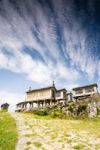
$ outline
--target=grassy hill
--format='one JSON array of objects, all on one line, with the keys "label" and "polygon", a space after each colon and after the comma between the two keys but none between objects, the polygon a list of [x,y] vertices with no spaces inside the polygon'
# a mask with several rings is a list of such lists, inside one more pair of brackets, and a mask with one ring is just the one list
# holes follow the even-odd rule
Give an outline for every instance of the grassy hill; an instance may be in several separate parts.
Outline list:
[{"label": "grassy hill", "polygon": [[5,112],[0,112],[0,150],[14,150],[15,148],[15,147],[17,140],[18,133],[17,132],[15,120],[11,117],[9,113]]},{"label": "grassy hill", "polygon": [[[100,118],[91,118],[93,119],[87,118],[83,119],[75,118],[68,118],[62,119],[58,118],[58,114],[56,111],[56,117],[47,115],[45,116],[38,115],[30,113],[12,113],[13,118],[12,119],[11,115],[5,112],[0,112],[0,150],[15,150],[15,144],[16,146],[16,149],[17,150],[53,150],[81,150],[99,150],[100,148]],[[18,141],[17,145],[16,145],[17,139],[18,139]],[[16,127],[16,123],[17,125],[17,130]],[[17,137],[19,134],[19,138]]]},{"label": "grassy hill", "polygon": [[14,113],[13,115],[17,122],[20,133],[19,141],[17,147],[18,150],[22,149],[23,150],[59,150],[86,150],[99,150],[100,148],[100,120],[99,118],[89,119],[90,118],[83,119],[79,119],[71,118],[67,119],[53,118],[50,116],[44,116],[34,115],[30,113]]}]

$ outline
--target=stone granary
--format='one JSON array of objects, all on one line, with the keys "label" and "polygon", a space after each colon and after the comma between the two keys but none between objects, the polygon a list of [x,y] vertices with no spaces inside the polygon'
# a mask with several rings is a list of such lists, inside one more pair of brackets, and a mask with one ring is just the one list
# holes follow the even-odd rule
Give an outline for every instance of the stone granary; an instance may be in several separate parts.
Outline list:
[{"label": "stone granary", "polygon": [[96,94],[98,94],[98,88],[97,84],[86,85],[81,87],[74,88],[73,87],[72,92],[68,92],[66,91],[68,90],[64,89],[57,90],[53,81],[53,85],[48,87],[37,89],[31,90],[31,88],[26,92],[26,96],[25,101],[21,102],[16,105],[17,107],[16,106],[16,111],[26,111],[36,108],[41,108],[52,107],[56,105],[61,104],[59,105],[65,104],[75,99],[78,100],[76,99],[81,99],[91,97]]},{"label": "stone granary", "polygon": [[93,95],[98,93],[98,86],[95,82],[95,84],[87,85],[79,87],[74,88],[72,89],[73,97],[73,98],[77,100],[78,99],[82,99],[84,96],[84,98],[87,97],[85,98],[90,97]]},{"label": "stone granary", "polygon": [[28,88],[30,89],[26,92],[26,96],[25,101],[18,103],[17,106],[16,111],[26,111],[30,110],[34,108],[40,108],[51,107],[58,104],[59,103],[63,104],[67,102],[67,93],[66,89],[63,89],[57,90],[53,81],[53,85],[48,87],[37,89],[31,90],[31,88]]},{"label": "stone granary", "polygon": [[1,110],[5,110],[8,111],[9,104],[7,103],[5,103],[1,105]]}]

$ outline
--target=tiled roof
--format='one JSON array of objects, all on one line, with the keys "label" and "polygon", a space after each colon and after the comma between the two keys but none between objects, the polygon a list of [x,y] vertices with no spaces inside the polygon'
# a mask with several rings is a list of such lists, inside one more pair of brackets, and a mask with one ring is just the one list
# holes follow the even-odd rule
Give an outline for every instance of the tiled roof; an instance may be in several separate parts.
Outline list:
[{"label": "tiled roof", "polygon": [[86,85],[74,88],[71,90],[77,90],[83,88],[91,87],[95,86],[98,87],[98,86],[95,82],[94,84]]},{"label": "tiled roof", "polygon": [[54,86],[48,86],[50,87],[46,87],[37,89],[30,90],[25,93],[30,93],[35,91],[39,91],[49,89],[55,88],[56,89]]},{"label": "tiled roof", "polygon": [[59,91],[68,91],[64,88],[62,89],[56,90]]}]

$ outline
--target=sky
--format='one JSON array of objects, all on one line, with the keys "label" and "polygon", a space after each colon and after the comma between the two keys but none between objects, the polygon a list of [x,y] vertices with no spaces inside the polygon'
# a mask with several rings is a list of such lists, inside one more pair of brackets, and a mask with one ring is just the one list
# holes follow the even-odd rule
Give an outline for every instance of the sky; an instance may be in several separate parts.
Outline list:
[{"label": "sky", "polygon": [[53,85],[52,84],[53,79],[57,88],[65,88],[70,91],[75,87],[95,83],[100,84],[100,0],[0,0],[0,104],[7,102],[10,104],[10,110],[14,110],[16,103],[24,101],[25,97],[25,93],[31,85],[32,89]]}]

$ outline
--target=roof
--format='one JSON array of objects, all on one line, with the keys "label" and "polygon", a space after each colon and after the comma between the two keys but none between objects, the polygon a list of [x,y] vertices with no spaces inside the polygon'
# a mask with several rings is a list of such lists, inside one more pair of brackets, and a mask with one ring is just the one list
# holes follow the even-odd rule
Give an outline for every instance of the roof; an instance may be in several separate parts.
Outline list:
[{"label": "roof", "polygon": [[16,104],[17,106],[23,104],[27,103],[40,102],[53,100],[53,101],[57,99],[53,99],[49,98],[51,99],[46,99],[34,100],[26,101],[20,102]]},{"label": "roof", "polygon": [[57,92],[62,91],[68,91],[64,88],[62,89],[57,90]]},{"label": "roof", "polygon": [[9,106],[9,104],[7,103],[5,103],[1,105],[1,107],[5,106]]},{"label": "roof", "polygon": [[72,92],[68,92],[67,95],[72,95]]},{"label": "roof", "polygon": [[74,88],[71,90],[77,90],[83,88],[91,87],[95,86],[98,87],[98,86],[95,82],[94,84],[86,85]]},{"label": "roof", "polygon": [[50,87],[46,87],[37,89],[30,90],[25,93],[30,93],[35,91],[39,91],[44,90],[51,89],[55,88],[56,89],[54,86],[48,86]]},{"label": "roof", "polygon": [[26,101],[22,101],[24,102],[20,102],[15,105],[20,105],[26,103]]}]

